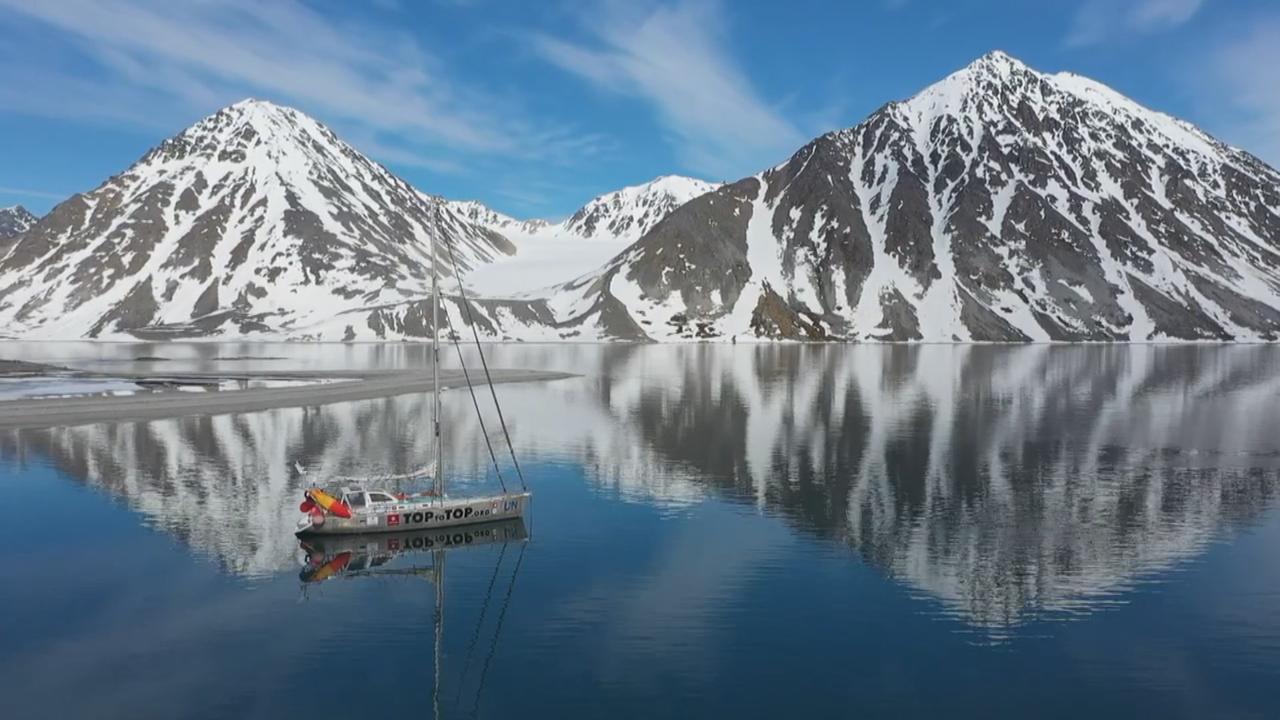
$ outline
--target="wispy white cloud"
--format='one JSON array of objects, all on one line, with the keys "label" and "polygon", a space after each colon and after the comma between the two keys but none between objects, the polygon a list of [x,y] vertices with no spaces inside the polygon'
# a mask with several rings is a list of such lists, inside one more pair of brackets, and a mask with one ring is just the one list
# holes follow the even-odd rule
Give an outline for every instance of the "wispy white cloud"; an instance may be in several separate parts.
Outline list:
[{"label": "wispy white cloud", "polygon": [[1079,5],[1066,38],[1066,44],[1070,46],[1084,46],[1094,44],[1125,35],[1156,33],[1169,30],[1184,24],[1193,18],[1204,4],[1203,0],[1088,0]]},{"label": "wispy white cloud", "polygon": [[808,138],[761,96],[734,58],[718,30],[728,26],[718,2],[689,0],[641,8],[614,3],[585,19],[584,28],[591,38],[583,43],[546,35],[533,38],[534,49],[546,60],[603,90],[643,99],[651,104],[663,126],[669,131],[683,162],[691,169],[717,177],[733,177],[759,168],[764,163],[780,161]]},{"label": "wispy white cloud", "polygon": [[67,193],[57,193],[38,190],[5,186],[0,186],[0,195],[5,195],[27,197],[46,199],[61,200],[67,197]]},{"label": "wispy white cloud", "polygon": [[387,142],[379,138],[378,134],[362,127],[348,128],[342,136],[345,141],[357,148],[363,153],[385,164],[393,164],[423,169],[442,174],[454,174],[464,171],[464,166],[459,159],[443,156],[399,142]]},{"label": "wispy white cloud", "polygon": [[1203,4],[1203,0],[1140,0],[1130,13],[1130,22],[1135,28],[1145,31],[1157,31],[1174,27],[1186,23],[1197,13]]},{"label": "wispy white cloud", "polygon": [[[496,97],[475,89],[409,36],[394,29],[363,25],[350,18],[325,17],[296,0],[196,2],[97,0],[0,0],[0,20],[41,29],[38,46],[0,48],[0,103],[7,111],[145,125],[187,119],[250,94],[293,104],[360,135],[390,156],[439,170],[456,166],[459,155],[538,157],[553,155],[580,141],[571,130],[532,122],[508,97]],[[47,55],[37,64],[24,57],[29,51]],[[49,46],[52,38],[64,52],[61,58]]]},{"label": "wispy white cloud", "polygon": [[1201,62],[1195,63],[1203,69],[1197,76],[1200,85],[1197,89],[1213,108],[1210,112],[1225,139],[1246,148],[1274,167],[1280,168],[1280,95],[1276,92],[1280,84],[1280,14],[1240,24],[1238,31],[1221,39]]}]

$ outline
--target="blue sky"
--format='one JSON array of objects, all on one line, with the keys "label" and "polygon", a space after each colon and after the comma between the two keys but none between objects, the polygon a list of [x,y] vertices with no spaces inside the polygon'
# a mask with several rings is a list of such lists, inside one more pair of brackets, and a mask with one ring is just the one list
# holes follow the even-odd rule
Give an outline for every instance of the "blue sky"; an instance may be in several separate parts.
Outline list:
[{"label": "blue sky", "polygon": [[562,217],[596,194],[671,172],[732,180],[778,163],[814,135],[855,124],[886,101],[907,97],[991,49],[1002,49],[1043,71],[1070,70],[1095,78],[1149,106],[1193,121],[1218,136],[1280,166],[1280,4],[1261,0],[953,0],[781,1],[727,0],[386,0],[364,3],[313,0],[137,2],[110,0],[0,0],[0,206],[20,202],[38,213],[122,170],[164,138],[241,97],[259,97],[296,107],[320,119],[361,150],[424,190],[459,199],[475,198],[516,216]]}]

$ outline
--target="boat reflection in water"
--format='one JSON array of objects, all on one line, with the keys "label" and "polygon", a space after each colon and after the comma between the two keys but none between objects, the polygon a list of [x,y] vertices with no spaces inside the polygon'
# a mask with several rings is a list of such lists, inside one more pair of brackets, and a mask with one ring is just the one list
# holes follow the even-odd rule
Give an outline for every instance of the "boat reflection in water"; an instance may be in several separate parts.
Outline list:
[{"label": "boat reflection in water", "polygon": [[391,566],[391,561],[401,557],[430,554],[476,546],[525,541],[529,537],[522,518],[458,528],[446,528],[411,532],[358,535],[311,536],[300,540],[303,568],[298,575],[303,583],[313,584],[333,579],[376,576],[415,575],[434,580],[433,573],[442,567],[434,560],[427,565]]},{"label": "boat reflection in water", "polygon": [[[300,539],[303,567],[299,576],[305,587],[332,580],[377,577],[417,577],[432,583],[435,590],[434,609],[432,614],[434,655],[432,689],[433,718],[442,718],[442,700],[441,687],[445,613],[445,556],[450,551],[485,545],[503,545],[493,570],[494,582],[490,583],[463,667],[455,703],[459,700],[487,612],[492,602],[496,581],[511,543],[520,543],[520,551],[508,578],[487,654],[480,671],[471,716],[477,715],[490,663],[497,646],[527,544],[528,533],[522,517],[477,525],[398,533],[311,536]],[[397,566],[392,561],[407,556],[418,556],[409,565]]]}]

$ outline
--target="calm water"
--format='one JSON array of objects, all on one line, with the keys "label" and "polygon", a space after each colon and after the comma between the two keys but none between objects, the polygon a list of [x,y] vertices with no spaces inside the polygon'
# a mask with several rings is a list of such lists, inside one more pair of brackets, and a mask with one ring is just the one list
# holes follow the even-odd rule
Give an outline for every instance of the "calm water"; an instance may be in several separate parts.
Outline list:
[{"label": "calm water", "polygon": [[[1079,716],[1278,717],[1280,709],[1280,347],[689,347],[580,345],[493,347],[493,366],[569,369],[580,379],[498,388],[535,502],[527,527],[471,536],[392,539],[392,546],[301,549],[291,533],[301,492],[293,461],[340,475],[401,470],[427,463],[428,399],[416,396],[235,415],[1,433],[0,692],[6,717],[410,717],[504,717],[610,717]],[[416,345],[7,345],[0,355],[110,369],[135,356],[165,356],[165,369],[421,366],[426,352]],[[446,393],[449,459],[458,491],[496,487],[466,394]],[[433,624],[438,587],[445,597],[438,677]],[[287,359],[215,360],[241,355]]]}]

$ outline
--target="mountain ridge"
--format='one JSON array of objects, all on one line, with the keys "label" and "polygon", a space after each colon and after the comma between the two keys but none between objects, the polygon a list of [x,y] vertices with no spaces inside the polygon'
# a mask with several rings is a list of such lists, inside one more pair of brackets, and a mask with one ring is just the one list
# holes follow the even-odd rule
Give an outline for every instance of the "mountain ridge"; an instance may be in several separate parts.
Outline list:
[{"label": "mountain ridge", "polygon": [[28,230],[39,219],[20,204],[0,209],[0,260],[4,257],[12,246],[17,243],[17,238]]},{"label": "mountain ridge", "polygon": [[[463,305],[450,278],[441,299],[452,326],[471,321],[489,338],[513,340],[833,340],[887,342],[1078,341],[1273,341],[1280,338],[1280,174],[1247,152],[1226,145],[1183,120],[1146,108],[1101,84],[1071,73],[1045,74],[995,50],[908,98],[887,103],[857,125],[822,134],[777,165],[735,182],[715,184],[671,175],[602,195],[560,223],[512,218],[474,201],[451,201],[415,190],[295,110],[290,122],[308,128],[286,164],[270,166],[293,184],[275,188],[275,207],[301,208],[292,226],[269,232],[234,222],[238,244],[267,245],[264,263],[288,258],[287,294],[340,275],[343,282],[319,295],[251,302],[265,287],[184,288],[179,297],[148,277],[149,295],[122,298],[118,288],[90,326],[71,292],[97,297],[96,286],[138,274],[137,252],[121,254],[115,245],[133,242],[161,206],[186,204],[192,187],[128,194],[129,215],[94,222],[133,185],[136,165],[92,192],[56,207],[0,258],[0,318],[26,337],[132,335],[176,328],[196,335],[333,340],[429,337],[424,240],[435,223],[460,252],[472,305]],[[143,168],[169,157],[219,171],[244,163],[256,132],[239,129],[212,138],[175,136],[143,157]],[[107,264],[106,280],[93,276],[81,255],[74,274],[50,258],[93,245]],[[228,264],[227,250],[213,258],[189,251],[177,269]],[[237,205],[214,204],[239,219],[251,199],[235,194]],[[204,233],[224,242],[228,228],[218,226]],[[231,110],[265,106],[246,100],[203,121]],[[310,163],[307,152],[318,147],[326,162]],[[280,237],[311,238],[282,248]]]},{"label": "mountain ridge", "polygon": [[143,332],[159,336],[243,335],[299,328],[342,312],[425,296],[430,284],[429,236],[438,227],[456,246],[464,269],[514,251],[506,238],[455,214],[444,202],[419,192],[339,139],[326,126],[293,109],[250,98],[220,110],[151,149],[132,166],[91,191],[64,200],[20,238],[0,264],[0,319],[34,337],[130,337]]},{"label": "mountain ridge", "polygon": [[634,242],[660,219],[683,202],[715,189],[722,184],[688,176],[665,174],[646,181],[600,194],[590,199],[567,217],[559,221],[542,218],[521,219],[494,209],[479,200],[448,200],[450,204],[471,219],[497,230],[529,235],[550,234],[578,237],[589,240],[605,234],[597,231],[599,227],[608,230],[607,238]]},{"label": "mountain ridge", "polygon": [[1095,82],[1069,74],[1045,75],[999,52],[987,55],[908,99],[888,103],[859,125],[818,136],[785,162],[701,197],[673,212],[636,244],[591,277],[563,286],[561,306],[587,324],[623,326],[632,340],[767,338],[913,341],[1190,340],[1275,340],[1280,329],[1280,176],[1252,155],[1225,145],[1186,123],[1146,109]]},{"label": "mountain ridge", "polygon": [[534,297],[551,287],[594,270],[636,241],[673,210],[693,198],[715,189],[719,184],[679,175],[664,175],[643,183],[624,187],[593,198],[559,223],[540,219],[518,220],[493,210],[476,201],[452,202],[453,206],[466,215],[509,238],[517,248],[516,253],[482,267],[468,276],[468,283],[483,294],[518,297]]}]

